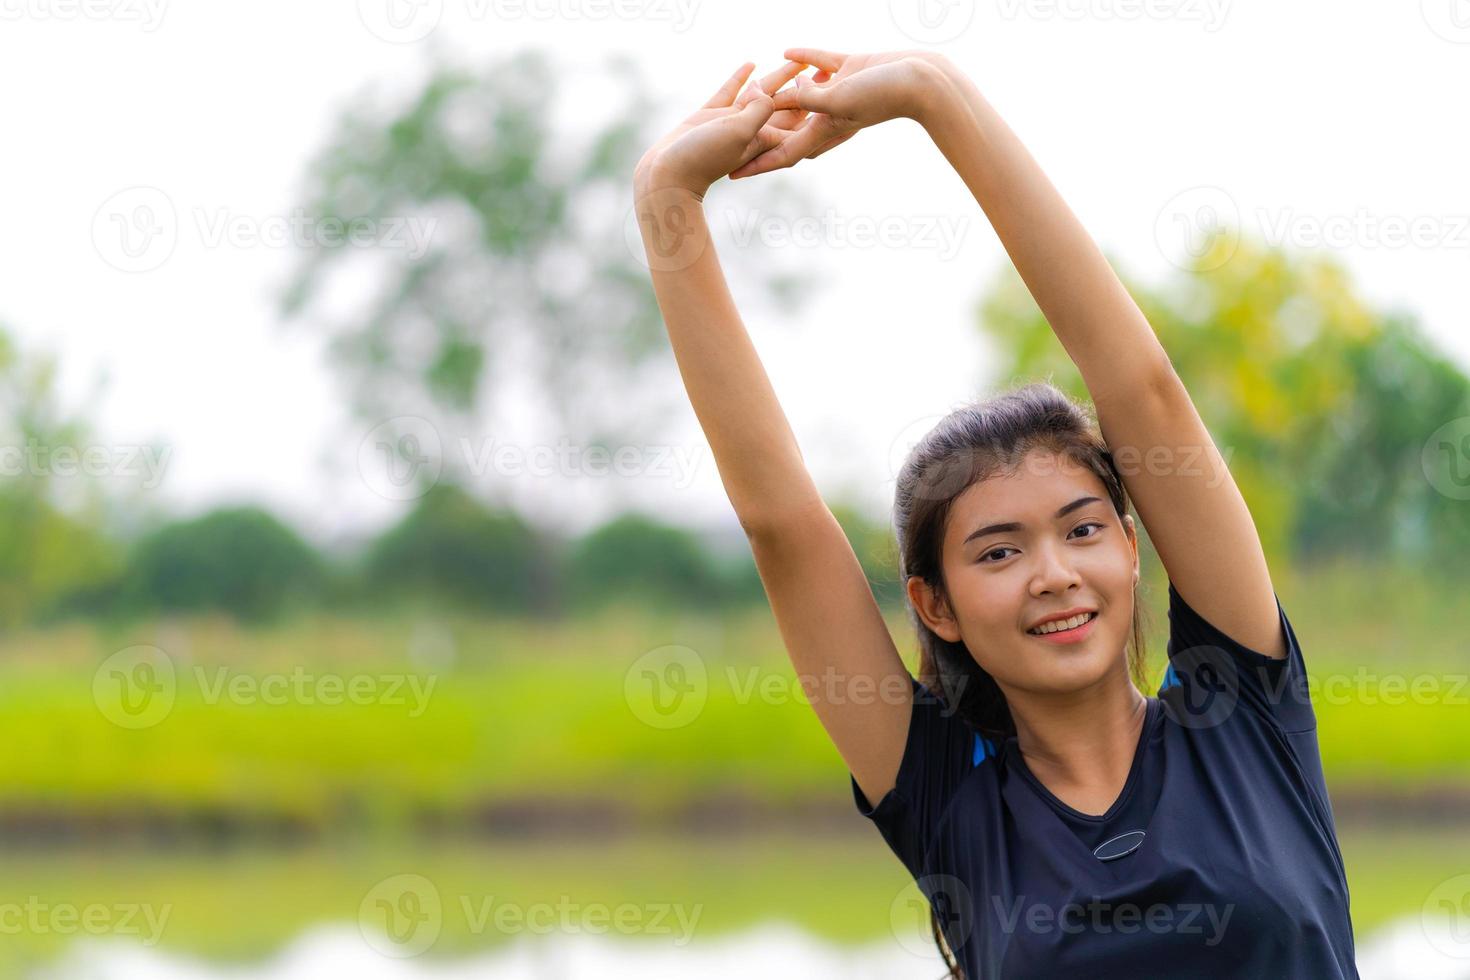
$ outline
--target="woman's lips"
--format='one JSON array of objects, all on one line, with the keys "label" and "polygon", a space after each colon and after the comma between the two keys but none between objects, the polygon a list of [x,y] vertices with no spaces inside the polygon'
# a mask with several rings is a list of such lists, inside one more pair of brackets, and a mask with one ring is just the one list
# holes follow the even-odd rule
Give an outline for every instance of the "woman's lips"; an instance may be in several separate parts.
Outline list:
[{"label": "woman's lips", "polygon": [[1088,621],[1077,627],[1071,629],[1043,634],[1038,634],[1027,632],[1027,636],[1040,640],[1060,644],[1076,643],[1084,639],[1089,635],[1100,616],[1100,612],[1091,617]]}]

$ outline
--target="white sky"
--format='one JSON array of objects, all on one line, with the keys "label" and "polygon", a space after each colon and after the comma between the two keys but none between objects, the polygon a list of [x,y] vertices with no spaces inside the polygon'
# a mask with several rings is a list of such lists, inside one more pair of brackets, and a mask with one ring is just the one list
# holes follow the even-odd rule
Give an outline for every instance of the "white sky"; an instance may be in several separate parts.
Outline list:
[{"label": "white sky", "polygon": [[[188,512],[223,501],[262,500],[320,542],[376,526],[400,509],[365,479],[326,480],[324,453],[351,460],[366,427],[344,430],[339,397],[306,330],[283,331],[274,312],[274,292],[292,263],[288,249],[254,242],[210,244],[204,224],[224,215],[258,228],[292,213],[305,166],[348,96],[370,82],[401,89],[420,76],[432,50],[470,60],[535,45],[586,68],[615,50],[635,54],[673,117],[697,105],[743,59],[772,69],[788,44],[858,51],[931,46],[961,63],[1025,141],[1100,243],[1132,274],[1155,281],[1182,255],[1177,217],[1233,208],[1245,230],[1311,245],[1314,228],[1345,233],[1333,246],[1373,302],[1412,310],[1453,357],[1470,368],[1466,291],[1470,278],[1470,139],[1462,104],[1470,85],[1470,2],[1299,0],[898,0],[867,3],[667,0],[350,0],[331,4],[65,0],[0,0],[0,127],[7,148],[0,192],[0,318],[28,348],[60,353],[67,397],[77,404],[98,371],[112,378],[105,402],[89,409],[109,447],[157,439],[172,447],[159,498]],[[823,213],[896,224],[908,243],[885,248],[833,230],[818,247],[788,245],[776,259],[789,267],[821,266],[829,287],[796,323],[751,315],[748,324],[823,492],[857,494],[881,514],[891,492],[892,460],[936,415],[979,394],[987,358],[972,324],[973,303],[1005,254],[964,188],[915,125],[887,125],[789,173]],[[703,462],[689,486],[650,457],[642,480],[522,476],[511,482],[516,497],[573,530],[636,498],[678,520],[732,524],[733,518],[690,412],[681,450]],[[144,254],[144,271],[125,271],[113,215],[160,201],[179,216],[171,252]],[[718,186],[710,204],[738,212],[745,188]],[[961,231],[952,248],[927,237],[930,218]],[[1394,225],[1415,221],[1420,243],[1391,244]]]}]

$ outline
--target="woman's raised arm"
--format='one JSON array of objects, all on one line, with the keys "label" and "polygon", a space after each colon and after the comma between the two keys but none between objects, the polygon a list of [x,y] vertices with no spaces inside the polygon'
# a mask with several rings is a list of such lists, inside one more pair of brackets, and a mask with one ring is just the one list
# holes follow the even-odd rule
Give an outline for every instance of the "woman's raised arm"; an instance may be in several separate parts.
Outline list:
[{"label": "woman's raised arm", "polygon": [[709,185],[785,137],[780,126],[797,122],[806,114],[796,110],[776,119],[769,95],[804,67],[790,64],[762,80],[760,89],[736,96],[752,66],[746,65],[702,108],[646,153],[635,175],[636,208],[657,298],[688,396],[713,452],[725,490],[745,530],[785,646],[809,702],[864,793],[875,803],[895,784],[912,707],[912,680],[894,645],[857,557],[807,470],[792,431],[732,300],[711,240],[701,201]]},{"label": "woman's raised arm", "polygon": [[[785,56],[819,67],[823,76],[778,93],[775,106],[808,110],[813,114],[787,138],[731,174],[737,178],[790,165],[826,150],[858,129],[899,113],[918,120],[971,191],[1061,344],[1078,368],[1096,407],[1099,424],[1118,464],[1120,474],[1172,583],[1193,608],[1235,640],[1271,658],[1285,657],[1286,646],[1264,553],[1249,509],[1153,329],[1086,230],[1018,138],[964,73],[945,57],[925,52],[846,54],[794,47]],[[874,106],[900,106],[901,112],[874,112]]]}]

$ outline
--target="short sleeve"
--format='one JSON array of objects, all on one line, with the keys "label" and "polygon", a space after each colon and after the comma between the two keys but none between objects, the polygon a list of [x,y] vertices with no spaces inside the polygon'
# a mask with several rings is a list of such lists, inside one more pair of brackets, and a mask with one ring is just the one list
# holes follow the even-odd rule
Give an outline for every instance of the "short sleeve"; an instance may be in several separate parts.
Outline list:
[{"label": "short sleeve", "polygon": [[876,825],[894,853],[916,877],[923,873],[922,862],[935,828],[961,782],[973,767],[994,754],[993,742],[979,737],[939,696],[912,677],[913,703],[905,745],[894,787],[874,805],[869,802],[850,773],[850,780],[857,811]]},{"label": "short sleeve", "polygon": [[1170,665],[1159,693],[1161,698],[1172,688],[1182,688],[1171,697],[1201,725],[1218,723],[1237,710],[1252,711],[1268,719],[1287,734],[1315,730],[1316,724],[1301,647],[1280,601],[1275,596],[1280,626],[1288,653],[1284,659],[1271,658],[1241,644],[1205,619],[1181,597],[1171,580],[1168,586],[1170,628],[1168,646]]}]

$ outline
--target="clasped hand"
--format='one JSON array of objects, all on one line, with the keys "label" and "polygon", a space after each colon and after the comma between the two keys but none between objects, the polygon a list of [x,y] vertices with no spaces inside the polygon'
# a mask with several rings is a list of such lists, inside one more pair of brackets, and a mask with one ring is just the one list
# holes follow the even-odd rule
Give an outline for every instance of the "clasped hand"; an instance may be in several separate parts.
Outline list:
[{"label": "clasped hand", "polygon": [[[724,175],[736,179],[796,165],[802,159],[815,158],[851,138],[858,130],[895,118],[921,118],[927,95],[946,68],[941,55],[914,51],[865,54],[843,54],[811,48],[788,48],[784,53],[788,63],[746,87],[754,63],[744,63],[701,108],[690,115],[650,148],[637,165],[636,181],[647,189],[682,188],[702,198],[709,186]],[[809,65],[818,69],[811,78],[801,74]]]}]

